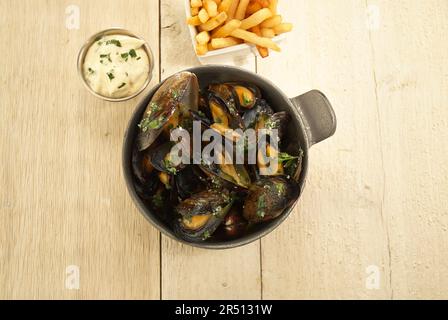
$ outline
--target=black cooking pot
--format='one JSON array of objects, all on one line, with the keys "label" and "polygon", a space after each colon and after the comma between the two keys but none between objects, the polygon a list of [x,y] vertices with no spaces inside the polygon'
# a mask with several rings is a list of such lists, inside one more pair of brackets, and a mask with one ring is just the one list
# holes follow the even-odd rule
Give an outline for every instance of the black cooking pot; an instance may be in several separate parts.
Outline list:
[{"label": "black cooking pot", "polygon": [[[308,168],[308,151],[311,146],[333,135],[336,129],[336,120],[334,112],[328,100],[321,92],[314,90],[297,97],[290,99],[277,87],[268,80],[258,75],[240,68],[225,66],[204,66],[192,68],[187,70],[197,75],[201,88],[207,87],[211,83],[240,81],[255,84],[261,91],[263,97],[276,112],[286,111],[290,114],[292,119],[287,130],[287,143],[304,151],[303,166],[299,180],[299,184],[302,192]],[[176,236],[171,227],[166,224],[160,217],[146,206],[136,192],[134,185],[134,176],[132,170],[131,160],[134,141],[138,132],[138,124],[142,117],[145,110],[153,95],[160,85],[154,87],[138,105],[130,121],[124,138],[123,155],[123,165],[124,175],[130,195],[143,215],[164,234],[180,242],[193,246],[211,249],[223,249],[241,246],[254,241],[270,233],[288,217],[295,204],[286,209],[282,215],[272,221],[256,225],[245,235],[240,238],[226,241],[212,238],[200,243],[190,243]]]}]

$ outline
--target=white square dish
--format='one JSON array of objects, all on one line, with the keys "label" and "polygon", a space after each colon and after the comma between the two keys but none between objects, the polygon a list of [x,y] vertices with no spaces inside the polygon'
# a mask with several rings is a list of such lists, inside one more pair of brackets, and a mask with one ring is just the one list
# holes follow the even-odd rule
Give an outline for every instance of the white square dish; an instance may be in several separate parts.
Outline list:
[{"label": "white square dish", "polygon": [[[243,43],[238,45],[226,48],[209,51],[204,55],[196,55],[199,61],[203,64],[212,64],[231,59],[240,59],[251,55],[254,56],[260,56],[257,50],[255,45]],[[193,47],[196,53],[196,36],[198,33],[196,27],[188,25],[189,30]],[[185,0],[185,6],[186,18],[192,17],[191,16],[190,0]],[[279,44],[281,42],[286,38],[285,33],[277,36],[272,39],[275,43]]]}]

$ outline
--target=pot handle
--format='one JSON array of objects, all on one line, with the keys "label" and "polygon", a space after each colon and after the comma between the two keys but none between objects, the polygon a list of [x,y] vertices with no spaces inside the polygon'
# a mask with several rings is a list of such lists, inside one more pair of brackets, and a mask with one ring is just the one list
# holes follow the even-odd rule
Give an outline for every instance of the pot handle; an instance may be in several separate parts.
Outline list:
[{"label": "pot handle", "polygon": [[330,137],[335,133],[337,125],[336,117],[333,109],[329,101],[323,93],[317,90],[313,90],[290,100],[297,109],[305,125],[305,129],[310,147]]}]

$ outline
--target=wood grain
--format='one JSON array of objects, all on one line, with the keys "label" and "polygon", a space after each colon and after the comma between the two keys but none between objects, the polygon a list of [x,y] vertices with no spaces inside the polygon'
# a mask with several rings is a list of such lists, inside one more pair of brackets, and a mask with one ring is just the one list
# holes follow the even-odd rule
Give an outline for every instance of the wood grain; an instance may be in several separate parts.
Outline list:
[{"label": "wood grain", "polygon": [[446,299],[448,295],[448,280],[446,276],[448,269],[448,179],[447,155],[448,151],[448,40],[448,1],[429,1],[423,2],[413,1],[375,2],[381,8],[382,16],[381,29],[371,32],[371,42],[374,66],[377,97],[376,102],[380,121],[381,149],[384,185],[383,206],[384,215],[388,224],[391,243],[391,281],[394,298],[401,299]]},{"label": "wood grain", "polygon": [[[283,45],[282,60],[277,56],[258,63],[259,73],[270,77],[292,97],[312,89],[318,89],[324,92],[333,104],[338,120],[337,134],[329,140],[315,146],[310,151],[310,167],[306,188],[295,211],[287,221],[271,235],[262,240],[263,297],[267,299],[273,298],[296,299],[390,298],[388,240],[387,229],[382,212],[383,179],[378,118],[375,101],[375,89],[368,31],[365,26],[365,4],[360,1],[333,2],[329,1],[282,1],[279,10],[285,13],[285,19],[295,24],[295,29],[288,37],[288,42]],[[377,265],[381,272],[381,286],[379,290],[368,290],[365,285],[366,268],[371,265]]]},{"label": "wood grain", "polygon": [[[0,149],[2,186],[0,193],[1,223],[0,298],[59,298],[63,299],[144,298],[159,298],[159,233],[148,224],[135,208],[126,190],[121,171],[121,148],[125,127],[137,100],[119,104],[104,102],[93,97],[83,88],[77,74],[76,57],[80,47],[91,34],[108,27],[122,25],[143,35],[152,45],[158,61],[158,30],[148,28],[148,20],[157,25],[158,5],[152,1],[140,0],[129,2],[76,0],[80,10],[81,23],[79,30],[68,30],[65,26],[65,8],[73,2],[56,0],[48,1],[2,1],[0,5],[1,19],[1,41],[10,45],[3,55],[2,71],[0,75],[2,90],[0,113],[1,130]],[[80,290],[67,290],[65,286],[67,265],[77,265],[80,269]]]}]

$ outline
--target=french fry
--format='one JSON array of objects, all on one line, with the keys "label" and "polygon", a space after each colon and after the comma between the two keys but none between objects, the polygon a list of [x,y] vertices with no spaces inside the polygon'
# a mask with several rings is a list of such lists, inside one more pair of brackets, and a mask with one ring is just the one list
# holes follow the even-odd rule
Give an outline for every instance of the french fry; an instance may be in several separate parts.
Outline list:
[{"label": "french fry", "polygon": [[269,8],[273,14],[274,15],[278,14],[277,13],[278,0],[270,0],[269,3]]},{"label": "french fry", "polygon": [[207,12],[209,16],[210,17],[214,17],[218,15],[217,3],[212,0],[205,0],[204,5],[204,7]]},{"label": "french fry", "polygon": [[245,16],[246,10],[250,0],[240,0],[240,1],[235,14],[235,19],[242,20],[246,17]]},{"label": "french fry", "polygon": [[210,36],[208,32],[206,31],[202,31],[196,35],[196,41],[200,44],[207,44],[210,40]]},{"label": "french fry", "polygon": [[[261,47],[257,45],[258,46],[256,46],[259,53],[262,58],[265,58],[269,56],[269,51],[267,48],[263,47]],[[250,30],[258,36],[261,36],[261,31],[259,26],[255,26]]]},{"label": "french fry", "polygon": [[271,28],[261,28],[261,34],[262,36],[267,38],[271,38],[275,37],[275,33],[273,29]]},{"label": "french fry", "polygon": [[272,28],[278,25],[282,22],[282,16],[280,15],[276,15],[262,22],[260,26],[262,28]]},{"label": "french fry", "polygon": [[234,0],[222,0],[220,5],[218,7],[218,11],[219,13],[224,12],[228,12],[231,5],[233,1]]},{"label": "french fry", "polygon": [[211,40],[211,45],[213,49],[219,49],[228,47],[240,44],[243,42],[239,39],[232,37],[227,37],[225,38],[215,38]]},{"label": "french fry", "polygon": [[197,55],[204,55],[208,52],[208,48],[207,44],[197,44],[196,47],[196,51]]},{"label": "french fry", "polygon": [[221,4],[222,0],[213,0],[217,5],[218,6]]},{"label": "french fry", "polygon": [[198,15],[199,11],[199,7],[191,7],[191,15],[194,16]]},{"label": "french fry", "polygon": [[215,50],[213,47],[211,42],[210,41],[207,45],[208,51],[212,51]]},{"label": "french fry", "polygon": [[274,27],[273,30],[277,35],[280,34],[284,33],[289,32],[293,29],[293,25],[290,23],[283,23]]},{"label": "french fry", "polygon": [[234,30],[239,28],[241,24],[241,21],[234,19],[228,22],[223,26],[218,29],[215,30],[212,34],[212,38],[224,38],[229,36]]},{"label": "french fry", "polygon": [[210,31],[218,27],[223,23],[225,22],[227,18],[227,14],[224,12],[220,12],[216,17],[212,18],[208,21],[205,23],[200,25],[199,28],[202,31]]},{"label": "french fry", "polygon": [[257,2],[261,5],[262,8],[266,8],[269,7],[269,0],[254,0]]},{"label": "french fry", "polygon": [[199,19],[200,20],[202,24],[206,23],[210,18],[205,8],[203,8],[199,11],[198,15]]},{"label": "french fry", "polygon": [[268,38],[260,37],[253,33],[242,29],[235,29],[231,34],[231,36],[238,38],[250,43],[271,49],[275,51],[281,51],[280,47],[274,42],[272,40]]},{"label": "french fry", "polygon": [[202,0],[191,0],[190,3],[190,4],[192,8],[197,7],[197,8],[202,7]]},{"label": "french fry", "polygon": [[240,0],[232,0],[232,2],[228,10],[227,11],[227,17],[228,15],[227,21],[228,21],[232,20],[235,16],[236,11],[238,7],[239,3]]},{"label": "french fry", "polygon": [[242,21],[240,28],[246,30],[251,28],[260,24],[264,21],[272,17],[272,13],[271,12],[268,8],[265,8],[258,11],[249,17],[243,20]]},{"label": "french fry", "polygon": [[258,11],[262,9],[262,6],[257,2],[251,2],[247,8],[246,13],[247,15],[251,15]]},{"label": "french fry", "polygon": [[187,24],[194,26],[198,26],[201,25],[201,22],[198,16],[194,16],[187,19]]}]

